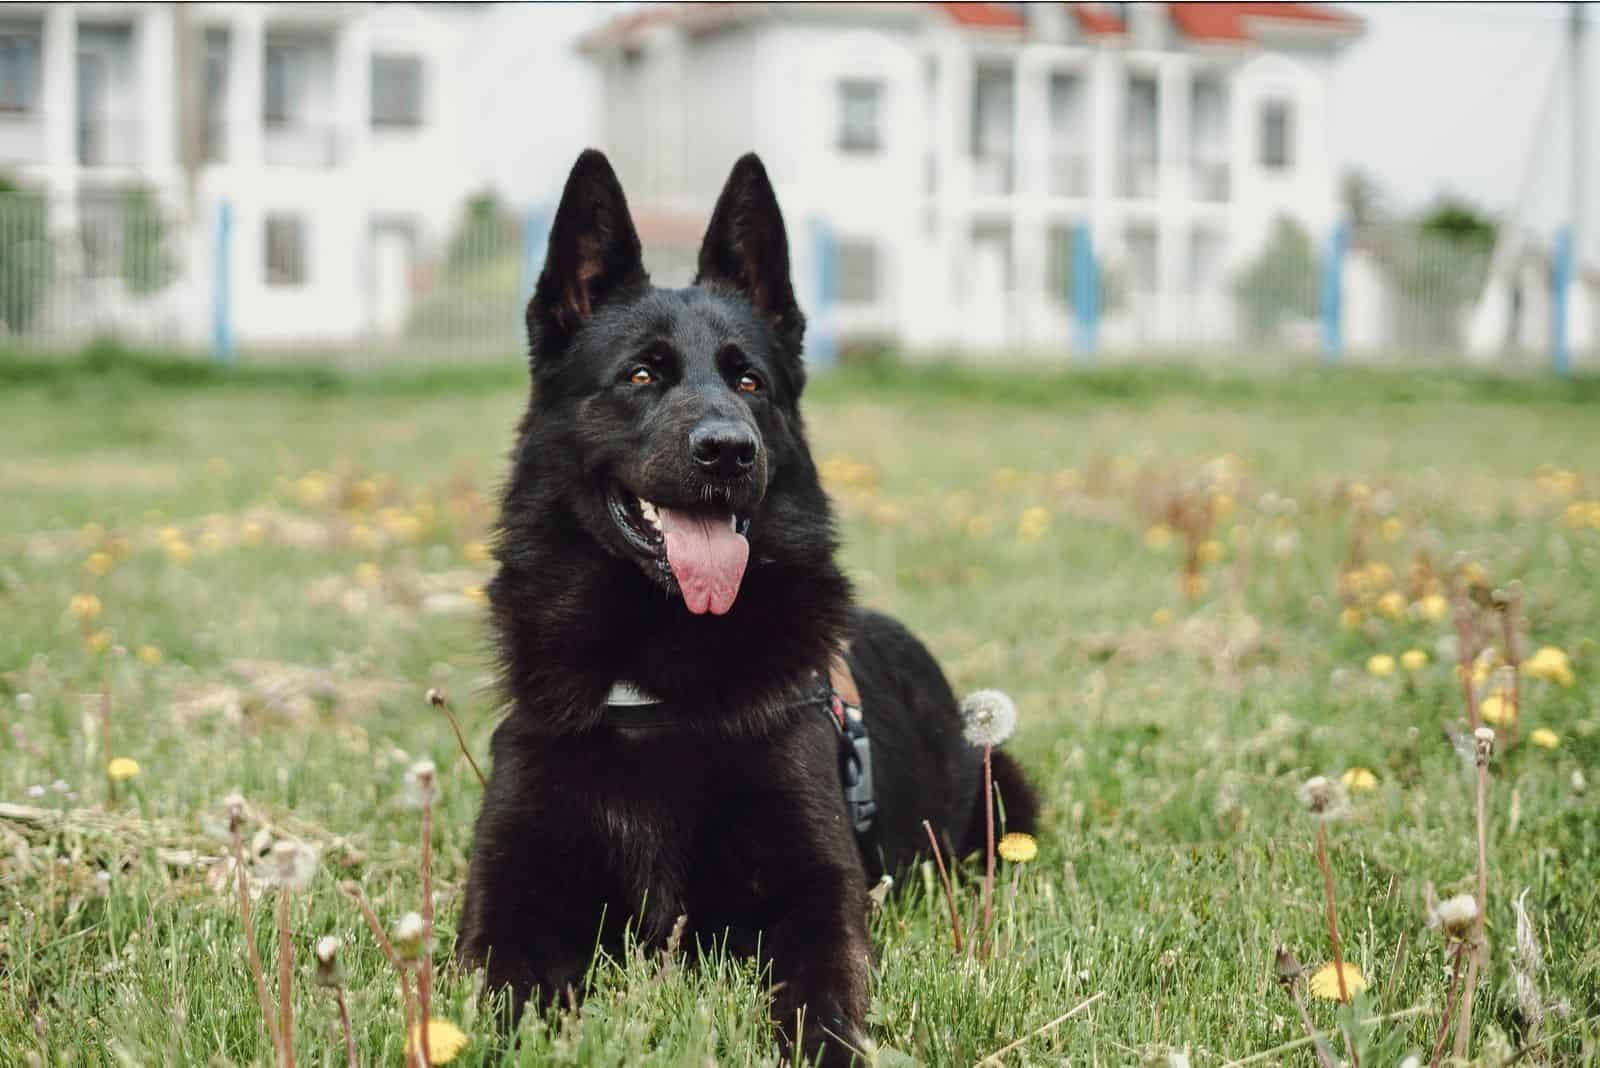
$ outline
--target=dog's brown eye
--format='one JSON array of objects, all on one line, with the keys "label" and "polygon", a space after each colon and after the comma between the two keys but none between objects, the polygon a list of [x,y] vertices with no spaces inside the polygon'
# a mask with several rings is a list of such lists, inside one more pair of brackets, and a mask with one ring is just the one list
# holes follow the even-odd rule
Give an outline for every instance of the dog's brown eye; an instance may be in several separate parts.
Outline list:
[{"label": "dog's brown eye", "polygon": [[761,382],[754,374],[747,372],[740,376],[737,383],[737,387],[740,392],[749,393],[754,393],[759,391],[761,387]]},{"label": "dog's brown eye", "polygon": [[635,385],[648,385],[656,382],[656,375],[647,367],[642,365],[637,367],[630,373],[629,382]]}]

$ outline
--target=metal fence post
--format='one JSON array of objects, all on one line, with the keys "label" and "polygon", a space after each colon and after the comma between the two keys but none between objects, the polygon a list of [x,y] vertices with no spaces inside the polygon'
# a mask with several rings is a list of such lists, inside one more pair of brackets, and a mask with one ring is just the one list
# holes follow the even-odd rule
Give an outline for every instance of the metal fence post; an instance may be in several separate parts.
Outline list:
[{"label": "metal fence post", "polygon": [[817,291],[816,310],[810,340],[807,346],[807,363],[814,367],[825,370],[836,366],[838,355],[837,335],[833,312],[838,300],[838,243],[828,225],[820,219],[811,224],[815,262]]},{"label": "metal fence post", "polygon": [[231,320],[231,253],[232,219],[231,202],[224,200],[218,204],[215,225],[215,237],[213,259],[214,274],[213,327],[213,359],[224,364],[232,364],[235,358],[234,339]]},{"label": "metal fence post", "polygon": [[1557,233],[1552,274],[1552,361],[1554,372],[1563,378],[1571,374],[1570,324],[1569,320],[1571,292],[1574,272],[1574,251],[1571,226],[1563,226]]},{"label": "metal fence post", "polygon": [[1343,351],[1342,277],[1343,265],[1348,241],[1349,223],[1341,219],[1333,228],[1323,262],[1320,299],[1322,348],[1324,362],[1331,364],[1339,362]]},{"label": "metal fence post", "polygon": [[541,271],[548,240],[548,213],[542,208],[532,208],[525,213],[522,225],[520,275],[522,301],[524,305],[531,299]]},{"label": "metal fence post", "polygon": [[1071,301],[1076,330],[1075,337],[1075,352],[1087,360],[1092,360],[1097,348],[1100,307],[1099,283],[1090,228],[1086,222],[1079,222],[1073,230],[1070,254]]}]

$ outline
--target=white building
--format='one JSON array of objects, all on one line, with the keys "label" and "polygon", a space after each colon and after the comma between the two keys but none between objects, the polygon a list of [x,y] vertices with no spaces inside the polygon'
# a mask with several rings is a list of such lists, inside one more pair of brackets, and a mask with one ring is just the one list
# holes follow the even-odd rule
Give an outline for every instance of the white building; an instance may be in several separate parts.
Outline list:
[{"label": "white building", "polygon": [[[547,154],[571,160],[592,125],[581,60],[556,68],[528,59],[550,49],[539,29],[574,21],[566,15],[474,4],[19,3],[0,8],[0,171],[47,200],[57,268],[73,276],[73,286],[56,285],[57,317],[81,329],[169,320],[181,340],[204,345],[214,325],[218,214],[225,202],[232,216],[226,261],[232,334],[243,344],[324,343],[398,331],[405,322],[424,251],[434,255],[457,227],[467,198],[503,176],[505,160],[520,160],[542,137],[526,101],[538,91],[572,101],[545,137]],[[128,240],[127,194],[147,189],[169,220],[173,281],[130,311],[129,286],[117,284],[119,243]],[[487,128],[515,120],[521,128]]]},{"label": "white building", "polygon": [[834,235],[837,306],[830,324],[842,337],[893,337],[912,347],[1063,351],[1074,335],[1067,275],[1073,231],[1086,224],[1103,272],[1104,342],[1148,347],[1225,340],[1238,331],[1229,280],[1258,253],[1279,216],[1295,220],[1320,244],[1338,216],[1335,170],[1328,143],[1330,67],[1340,47],[1361,31],[1358,20],[1312,4],[673,4],[626,14],[583,40],[605,86],[604,136],[650,248],[652,235],[680,242],[657,265],[658,281],[686,281],[692,242],[734,158],[753,148],[765,159],[786,210],[800,279],[814,299],[820,280],[818,231]]}]

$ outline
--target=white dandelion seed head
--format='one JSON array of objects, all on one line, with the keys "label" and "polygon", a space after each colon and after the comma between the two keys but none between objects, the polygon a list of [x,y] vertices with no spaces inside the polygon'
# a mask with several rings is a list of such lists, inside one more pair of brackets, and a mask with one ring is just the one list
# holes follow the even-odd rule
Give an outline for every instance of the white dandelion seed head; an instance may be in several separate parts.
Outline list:
[{"label": "white dandelion seed head", "polygon": [[393,940],[396,951],[404,959],[411,960],[421,957],[426,951],[424,944],[425,925],[421,916],[415,911],[404,914],[396,921],[392,930]]},{"label": "white dandelion seed head", "polygon": [[45,796],[46,790],[44,786],[39,784],[29,785],[26,792],[27,797],[31,799],[39,799]]},{"label": "white dandelion seed head", "polygon": [[343,985],[343,977],[338,955],[343,941],[335,935],[324,935],[317,940],[314,950],[316,964],[314,978],[316,985],[326,988],[337,987]]},{"label": "white dandelion seed head", "polygon": [[438,785],[436,768],[432,760],[423,760],[414,763],[405,771],[404,780],[405,800],[408,807],[419,809],[432,806],[437,801]]},{"label": "white dandelion seed head", "polygon": [[435,688],[429,688],[425,694],[426,701],[435,708],[441,708],[446,702],[446,697],[442,690]]},{"label": "white dandelion seed head", "polygon": [[1495,732],[1491,727],[1481,726],[1474,731],[1474,740],[1477,759],[1485,763],[1492,753],[1496,737]]},{"label": "white dandelion seed head", "polygon": [[299,892],[309,888],[318,866],[318,859],[315,849],[304,843],[286,839],[274,844],[269,857],[269,878],[275,885],[292,892]]},{"label": "white dandelion seed head", "polygon": [[1344,817],[1349,811],[1348,791],[1342,782],[1319,775],[1306,780],[1297,791],[1297,796],[1308,812],[1318,819],[1325,821],[1333,821]]},{"label": "white dandelion seed head", "polygon": [[1471,893],[1462,893],[1446,899],[1435,905],[1429,916],[1429,925],[1453,940],[1461,940],[1470,935],[1478,913],[1476,899]]},{"label": "white dandelion seed head", "polygon": [[33,713],[36,708],[36,700],[34,696],[31,692],[23,692],[16,695],[15,702],[18,710],[25,715]]},{"label": "white dandelion seed head", "polygon": [[963,735],[972,746],[979,748],[999,746],[1009,738],[1015,730],[1017,719],[1016,705],[1009,695],[1000,690],[986,689],[972,692],[961,703],[961,712],[964,721]]}]

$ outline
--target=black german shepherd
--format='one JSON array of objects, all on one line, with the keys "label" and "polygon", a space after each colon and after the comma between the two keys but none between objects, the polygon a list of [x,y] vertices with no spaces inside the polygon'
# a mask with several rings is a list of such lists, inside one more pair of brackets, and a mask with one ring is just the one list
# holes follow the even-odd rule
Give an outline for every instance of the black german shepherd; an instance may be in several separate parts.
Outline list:
[{"label": "black german shepherd", "polygon": [[[846,1065],[864,1042],[869,962],[866,889],[881,874],[906,867],[926,842],[924,818],[961,852],[982,847],[981,755],[964,740],[957,703],[936,662],[912,635],[888,617],[852,609],[850,587],[833,559],[836,543],[830,509],[805,441],[801,416],[803,316],[792,292],[785,225],[763,165],[753,154],[738,160],[712,214],[691,287],[671,291],[650,285],[623,192],[605,156],[591,149],[575,162],[550,233],[547,259],[526,314],[534,380],[504,497],[490,597],[512,711],[493,736],[493,768],[476,831],[457,954],[521,1003],[576,994],[597,945],[615,953],[629,924],[646,945],[660,945],[684,915],[690,947],[698,935],[771,964],[774,1020],[793,1055]],[[871,798],[845,802],[855,748],[827,679],[836,656],[854,677],[870,743]],[[1017,765],[996,754],[995,777],[1012,830],[1032,830],[1036,802]]]}]

